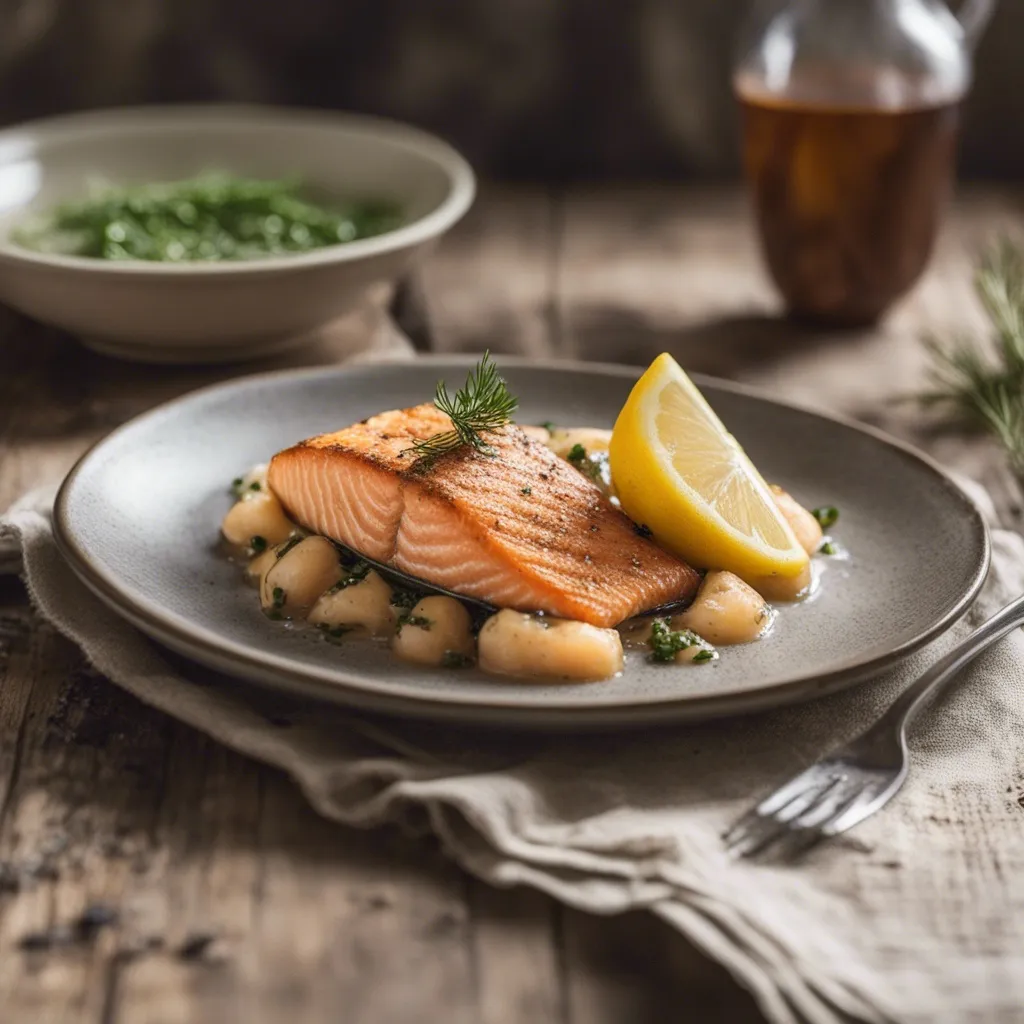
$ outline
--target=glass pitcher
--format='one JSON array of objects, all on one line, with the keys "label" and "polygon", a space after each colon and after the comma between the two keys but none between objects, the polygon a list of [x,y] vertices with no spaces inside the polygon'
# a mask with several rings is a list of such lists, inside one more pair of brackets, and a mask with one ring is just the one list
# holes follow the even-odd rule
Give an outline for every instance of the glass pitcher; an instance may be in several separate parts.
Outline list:
[{"label": "glass pitcher", "polygon": [[829,323],[855,325],[872,323],[915,282],[927,263],[953,179],[959,103],[970,86],[973,46],[992,12],[995,0],[964,0],[956,17],[938,0],[795,0],[765,16],[749,31],[733,76],[743,115],[744,163],[753,195],[762,246],[767,265],[793,316]]}]

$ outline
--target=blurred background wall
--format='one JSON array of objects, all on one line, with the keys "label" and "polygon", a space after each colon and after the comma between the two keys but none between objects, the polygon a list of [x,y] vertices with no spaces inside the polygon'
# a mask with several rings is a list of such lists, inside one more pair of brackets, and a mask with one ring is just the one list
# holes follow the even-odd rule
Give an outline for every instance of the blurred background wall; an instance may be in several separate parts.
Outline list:
[{"label": "blurred background wall", "polygon": [[[747,5],[743,0],[0,0],[0,119],[5,123],[69,110],[132,103],[227,100],[335,107],[394,116],[433,129],[460,147],[481,171],[495,176],[536,179],[734,175],[737,168],[736,134],[728,75],[733,41]],[[979,50],[975,88],[966,105],[961,162],[966,175],[1013,178],[1024,173],[1024,0],[1004,0]]]}]

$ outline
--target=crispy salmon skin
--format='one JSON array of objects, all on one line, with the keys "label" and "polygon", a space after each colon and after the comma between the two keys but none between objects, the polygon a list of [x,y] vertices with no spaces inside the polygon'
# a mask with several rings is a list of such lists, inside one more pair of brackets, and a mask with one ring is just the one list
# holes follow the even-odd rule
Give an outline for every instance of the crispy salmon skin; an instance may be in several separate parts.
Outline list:
[{"label": "crispy salmon skin", "polygon": [[513,424],[484,435],[492,455],[467,446],[442,454],[425,466],[410,450],[413,443],[452,428],[450,419],[431,404],[385,412],[337,432],[314,437],[275,455],[270,464],[267,481],[293,519],[307,529],[336,540],[362,554],[441,587],[503,607],[542,612],[610,627],[649,608],[693,596],[701,579],[693,569],[638,534],[633,523],[576,470]]}]

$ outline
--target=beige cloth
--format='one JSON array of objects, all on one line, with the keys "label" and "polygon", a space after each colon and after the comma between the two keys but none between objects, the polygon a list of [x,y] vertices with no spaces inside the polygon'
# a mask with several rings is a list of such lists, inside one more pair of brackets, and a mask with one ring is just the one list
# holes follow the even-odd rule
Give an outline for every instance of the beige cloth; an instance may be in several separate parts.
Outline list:
[{"label": "beige cloth", "polygon": [[[1024,1021],[1024,813],[1015,803],[1024,781],[1024,639],[1019,632],[975,663],[914,736],[912,777],[898,799],[854,834],[818,850],[797,868],[730,861],[718,839],[725,826],[755,799],[874,718],[906,684],[975,622],[1024,590],[1024,540],[995,530],[993,571],[975,612],[926,651],[871,685],[797,708],[701,726],[576,738],[479,736],[470,731],[367,718],[268,694],[173,659],[94,599],[63,562],[52,540],[49,491],[28,495],[0,520],[0,549],[19,557],[37,611],[79,646],[97,670],[142,699],[243,753],[286,769],[322,815],[362,828],[397,819],[429,824],[459,864],[495,886],[532,885],[573,906],[604,915],[647,907],[727,966],[773,1022],[834,1024],[843,1019],[949,1022]],[[292,728],[268,724],[284,716]]]}]

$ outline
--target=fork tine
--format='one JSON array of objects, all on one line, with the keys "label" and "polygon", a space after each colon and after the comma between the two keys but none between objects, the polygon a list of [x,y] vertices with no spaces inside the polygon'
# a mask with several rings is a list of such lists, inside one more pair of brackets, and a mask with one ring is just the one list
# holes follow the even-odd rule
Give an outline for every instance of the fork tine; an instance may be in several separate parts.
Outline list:
[{"label": "fork tine", "polygon": [[820,784],[820,775],[811,768],[804,771],[795,776],[771,793],[755,806],[754,811],[764,816],[772,815],[777,811],[791,803],[794,797],[804,792],[814,784]]},{"label": "fork tine", "polygon": [[[761,852],[792,829],[793,820],[811,812],[825,801],[841,780],[835,777],[823,780],[819,773],[802,773],[741,818],[723,837],[728,852],[735,857],[749,857]],[[761,810],[766,806],[775,806],[775,813],[765,813]],[[798,788],[794,784],[801,781],[813,783]],[[789,793],[788,799],[780,803],[779,798],[784,793]]]},{"label": "fork tine", "polygon": [[[728,846],[731,838],[739,838],[739,834],[746,832],[767,820],[775,820],[775,811],[789,807],[800,797],[813,790],[813,785],[808,785],[812,779],[808,772],[804,772],[792,779],[734,822],[722,837]],[[806,809],[807,804],[802,804],[798,812]]]},{"label": "fork tine", "polygon": [[736,859],[751,857],[766,848],[788,830],[788,824],[780,821],[773,817],[756,815],[755,820],[744,832],[726,843],[727,852]]},{"label": "fork tine", "polygon": [[857,799],[848,806],[842,809],[820,826],[823,833],[828,836],[838,835],[852,828],[884,806],[901,788],[899,783],[890,782],[885,785],[871,785],[861,790]]},{"label": "fork tine", "polygon": [[790,822],[794,828],[821,829],[828,821],[833,821],[844,813],[864,794],[865,790],[863,786],[859,785],[851,790],[847,789],[838,801],[838,805],[828,799],[829,794],[825,794],[822,800],[813,808],[806,811]]}]

